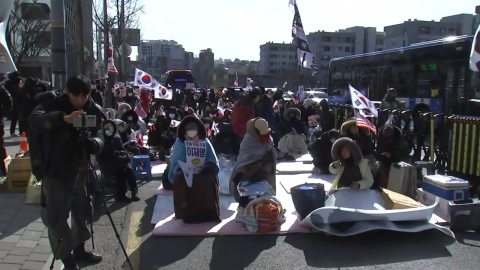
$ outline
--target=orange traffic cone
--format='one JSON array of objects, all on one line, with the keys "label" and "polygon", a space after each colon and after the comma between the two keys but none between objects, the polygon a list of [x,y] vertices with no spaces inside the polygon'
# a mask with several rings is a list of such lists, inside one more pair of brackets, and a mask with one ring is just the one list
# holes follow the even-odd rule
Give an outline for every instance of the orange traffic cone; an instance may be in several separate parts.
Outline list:
[{"label": "orange traffic cone", "polygon": [[24,153],[28,151],[28,144],[27,139],[26,132],[22,132],[21,136],[20,147],[21,151],[24,152]]}]

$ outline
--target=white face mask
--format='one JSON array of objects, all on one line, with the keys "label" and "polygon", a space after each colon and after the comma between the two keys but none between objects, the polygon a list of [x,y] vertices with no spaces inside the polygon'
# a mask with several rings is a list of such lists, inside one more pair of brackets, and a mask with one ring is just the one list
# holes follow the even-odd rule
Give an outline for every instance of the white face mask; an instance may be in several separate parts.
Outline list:
[{"label": "white face mask", "polygon": [[128,96],[133,96],[133,93],[128,93]]},{"label": "white face mask", "polygon": [[175,116],[175,114],[169,114],[169,118],[173,119]]},{"label": "white face mask", "polygon": [[198,131],[196,130],[190,130],[186,132],[186,135],[190,138],[194,138],[198,133]]},{"label": "white face mask", "polygon": [[127,109],[125,108],[123,109],[122,110],[123,113],[127,112]]},{"label": "white face mask", "polygon": [[103,132],[105,132],[105,135],[109,137],[113,135],[113,130],[109,129],[107,129]]}]

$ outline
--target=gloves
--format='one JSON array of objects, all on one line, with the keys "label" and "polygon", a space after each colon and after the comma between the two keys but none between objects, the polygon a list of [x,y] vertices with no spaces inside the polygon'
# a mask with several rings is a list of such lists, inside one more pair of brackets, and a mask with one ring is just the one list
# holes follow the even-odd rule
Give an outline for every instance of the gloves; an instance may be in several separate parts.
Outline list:
[{"label": "gloves", "polygon": [[84,140],[87,153],[92,155],[97,153],[96,152],[98,151],[99,145],[97,141],[95,139],[91,138],[87,138]]},{"label": "gloves", "polygon": [[203,168],[200,172],[200,174],[206,175],[211,174],[215,174],[215,169],[216,165],[212,162],[207,162]]},{"label": "gloves", "polygon": [[212,166],[208,165],[205,165],[201,171],[200,174],[204,175],[213,174],[214,174],[214,170],[213,170]]}]

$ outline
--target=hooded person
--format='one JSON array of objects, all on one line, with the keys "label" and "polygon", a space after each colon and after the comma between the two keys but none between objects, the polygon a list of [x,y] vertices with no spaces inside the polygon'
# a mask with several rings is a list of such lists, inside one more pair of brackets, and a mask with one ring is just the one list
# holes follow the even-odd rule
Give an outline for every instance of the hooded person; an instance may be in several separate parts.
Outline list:
[{"label": "hooded person", "polygon": [[320,102],[320,125],[323,131],[327,131],[331,130],[335,128],[335,116],[333,112],[330,108],[329,103],[326,99],[322,99]]},{"label": "hooded person", "polygon": [[303,155],[309,153],[305,144],[305,129],[303,124],[301,121],[301,113],[299,109],[295,108],[290,108],[285,111],[286,124],[288,133],[281,138],[278,143],[278,149],[284,156],[282,157],[288,160],[295,160],[294,156]]},{"label": "hooded person", "polygon": [[314,174],[330,174],[329,165],[334,161],[331,155],[331,150],[334,142],[340,137],[340,133],[336,130],[330,130],[322,133],[309,147],[309,151],[313,159],[314,168],[313,171]]},{"label": "hooded person", "polygon": [[[233,168],[230,183],[230,194],[235,195],[235,200],[239,202],[239,210],[241,211],[249,202],[248,198],[240,197],[237,188],[239,182],[245,180],[249,181],[266,180],[273,188],[276,192],[276,162],[277,156],[273,141],[270,135],[270,129],[266,120],[262,118],[255,118],[247,121],[247,132],[243,140],[240,145],[239,153],[237,157],[237,161]],[[267,179],[252,179],[258,175],[263,175]]]},{"label": "hooded person", "polygon": [[356,122],[357,121],[353,118],[342,124],[340,131],[342,136],[347,137],[355,141],[360,149],[363,156],[364,157],[369,160],[369,165],[373,168],[375,161],[374,152],[375,154],[375,145],[371,137],[369,129],[363,128],[358,128]]},{"label": "hooded person", "polygon": [[[96,160],[100,168],[103,175],[113,175],[116,179],[116,200],[126,202],[130,202],[130,200],[138,201],[138,188],[136,184],[136,178],[132,168],[130,160],[131,160],[130,156],[127,151],[122,145],[121,137],[117,132],[117,124],[113,121],[108,120],[103,123],[103,131],[105,142],[104,147],[102,152],[96,155]],[[132,196],[131,198],[126,197],[127,187],[126,183],[129,185]]]},{"label": "hooded person", "polygon": [[302,119],[302,115],[301,110],[300,110],[296,108],[289,108],[285,110],[284,115],[285,123],[286,127],[285,127],[289,134],[291,131],[295,131],[295,133],[301,135],[305,135],[305,127],[301,119]]},{"label": "hooded person", "polygon": [[128,111],[132,110],[132,107],[127,103],[122,103],[118,105],[118,107],[117,114],[115,118],[120,119],[122,118],[123,114],[127,112]]},{"label": "hooded person", "polygon": [[303,106],[301,109],[302,115],[301,121],[306,124],[308,123],[308,118],[311,116],[316,114],[315,107],[314,109],[313,103],[311,99],[305,99],[303,102]]},{"label": "hooded person", "polygon": [[405,109],[405,105],[399,101],[397,99],[397,91],[395,88],[391,88],[389,89],[388,89],[386,94],[381,104],[381,108],[384,109],[400,110]]},{"label": "hooded person", "polygon": [[131,108],[135,108],[137,104],[141,102],[139,97],[135,93],[133,88],[129,86],[127,86],[126,89],[126,96],[122,98],[122,101],[130,105]]},{"label": "hooded person", "polygon": [[354,141],[349,138],[339,138],[333,145],[331,152],[332,159],[336,160],[330,164],[329,169],[332,174],[337,174],[331,188],[333,189],[349,187],[353,189],[367,189],[371,188],[374,182],[373,176],[367,161],[363,157],[359,147]]},{"label": "hooded person", "polygon": [[236,135],[241,138],[248,132],[246,130],[247,122],[255,117],[255,105],[260,99],[261,93],[259,89],[253,89],[245,95],[241,94],[238,99],[234,106],[232,113],[231,120],[231,124]]},{"label": "hooded person", "polygon": [[176,219],[182,219],[186,223],[221,222],[220,215],[218,184],[217,176],[219,171],[219,165],[218,160],[211,144],[207,138],[207,134],[203,123],[196,116],[188,116],[183,119],[178,128],[177,139],[173,147],[172,153],[170,157],[170,167],[168,173],[168,180],[173,183],[174,210]]},{"label": "hooded person", "polygon": [[408,156],[408,152],[405,141],[399,128],[389,124],[387,124],[379,130],[377,142],[377,151],[376,157],[380,164],[379,171],[380,175],[379,178],[381,187],[386,187],[388,183],[388,180],[390,168],[393,163],[401,162],[405,160]]}]

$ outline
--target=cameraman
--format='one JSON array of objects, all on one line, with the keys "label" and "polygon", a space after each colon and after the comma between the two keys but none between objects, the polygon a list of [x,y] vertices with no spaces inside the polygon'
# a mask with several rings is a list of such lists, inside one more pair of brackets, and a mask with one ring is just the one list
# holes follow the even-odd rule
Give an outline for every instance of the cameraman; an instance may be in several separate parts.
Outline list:
[{"label": "cameraman", "polygon": [[[42,219],[48,230],[50,245],[57,259],[61,259],[66,269],[79,269],[76,263],[97,263],[101,261],[102,257],[85,250],[84,244],[91,236],[86,224],[91,215],[91,207],[89,197],[86,191],[85,179],[77,179],[77,174],[82,165],[78,158],[82,156],[85,150],[87,154],[94,155],[102,151],[104,143],[101,127],[102,116],[101,108],[92,101],[89,97],[91,90],[90,81],[82,75],[68,78],[66,93],[56,97],[49,92],[42,95],[51,95],[50,99],[43,99],[33,111],[29,120],[31,129],[40,138],[43,158],[43,162],[32,156],[32,164],[37,165],[41,161],[42,197]],[[71,125],[76,117],[83,114],[96,115],[97,127],[89,129],[86,136]],[[71,229],[67,222],[70,211],[72,215],[71,224]]]}]

